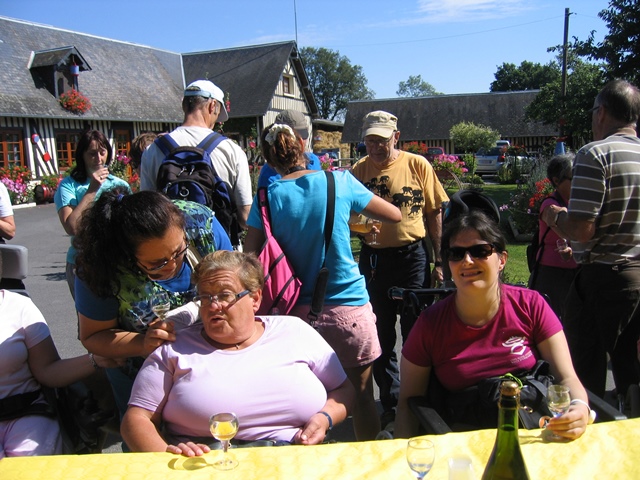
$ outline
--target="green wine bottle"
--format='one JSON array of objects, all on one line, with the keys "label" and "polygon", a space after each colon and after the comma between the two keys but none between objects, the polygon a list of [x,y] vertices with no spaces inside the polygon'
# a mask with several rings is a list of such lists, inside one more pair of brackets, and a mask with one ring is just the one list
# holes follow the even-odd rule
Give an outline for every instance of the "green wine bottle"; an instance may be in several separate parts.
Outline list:
[{"label": "green wine bottle", "polygon": [[519,444],[518,435],[518,415],[520,388],[516,382],[508,380],[502,382],[500,389],[499,412],[497,436],[491,455],[483,473],[482,480],[505,480],[509,479],[530,480]]}]

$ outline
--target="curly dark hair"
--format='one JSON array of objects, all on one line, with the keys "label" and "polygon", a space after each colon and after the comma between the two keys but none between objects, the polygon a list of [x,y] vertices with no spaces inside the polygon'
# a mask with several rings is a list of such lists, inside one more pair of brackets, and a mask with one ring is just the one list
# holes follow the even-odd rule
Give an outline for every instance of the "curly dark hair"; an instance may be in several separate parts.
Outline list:
[{"label": "curly dark hair", "polygon": [[143,191],[129,195],[124,187],[117,187],[103,193],[97,201],[82,216],[79,231],[73,243],[77,251],[76,263],[78,277],[83,280],[94,294],[104,297],[116,294],[120,287],[118,279],[120,268],[137,269],[135,262],[135,253],[142,242],[163,237],[169,229],[176,227],[184,230],[186,225],[183,213],[174,203],[161,193],[153,191]]},{"label": "curly dark hair", "polygon": [[278,132],[275,140],[272,145],[266,141],[266,137],[269,131],[274,124],[271,124],[262,131],[261,138],[261,146],[264,157],[269,165],[276,169],[279,169],[285,172],[295,165],[306,165],[306,159],[304,155],[303,143],[299,134],[293,129],[295,137],[293,137],[284,131]]},{"label": "curly dark hair", "polygon": [[70,176],[80,183],[83,183],[87,180],[88,174],[84,158],[84,154],[89,148],[92,141],[96,141],[101,147],[105,148],[108,152],[106,166],[109,166],[113,160],[113,150],[106,136],[101,132],[97,130],[88,130],[82,134],[77,144],[75,155],[75,167],[70,171]]}]

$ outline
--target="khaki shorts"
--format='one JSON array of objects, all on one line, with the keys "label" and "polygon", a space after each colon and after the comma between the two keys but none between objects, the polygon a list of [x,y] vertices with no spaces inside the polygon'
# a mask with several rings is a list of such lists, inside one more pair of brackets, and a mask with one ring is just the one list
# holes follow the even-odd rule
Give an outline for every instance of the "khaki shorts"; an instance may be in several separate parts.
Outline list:
[{"label": "khaki shorts", "polygon": [[[376,323],[376,318],[370,303],[360,306],[325,306],[321,315],[319,315],[315,325],[318,331],[336,353],[344,369],[358,367],[370,364],[381,355],[381,348],[377,334]],[[306,305],[298,305],[288,314],[302,318],[306,322],[310,307]]]}]

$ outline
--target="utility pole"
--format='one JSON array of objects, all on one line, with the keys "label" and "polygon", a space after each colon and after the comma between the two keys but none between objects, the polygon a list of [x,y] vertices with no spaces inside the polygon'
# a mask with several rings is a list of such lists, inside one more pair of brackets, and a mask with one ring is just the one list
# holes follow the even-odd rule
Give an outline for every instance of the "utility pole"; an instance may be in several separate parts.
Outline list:
[{"label": "utility pole", "polygon": [[298,39],[297,20],[297,15],[296,0],[294,0],[294,15],[295,33],[295,37],[296,45],[298,45]]},{"label": "utility pole", "polygon": [[562,73],[561,90],[561,118],[563,121],[560,125],[560,133],[561,137],[564,136],[564,118],[566,110],[567,69],[568,53],[569,18],[570,14],[569,8],[565,8],[564,32],[563,51]]}]

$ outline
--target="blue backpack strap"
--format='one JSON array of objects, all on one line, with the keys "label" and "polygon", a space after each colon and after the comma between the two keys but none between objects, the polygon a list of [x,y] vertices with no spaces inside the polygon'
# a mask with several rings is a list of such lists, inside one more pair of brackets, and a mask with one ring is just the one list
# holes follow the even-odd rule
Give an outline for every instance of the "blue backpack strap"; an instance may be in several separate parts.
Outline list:
[{"label": "blue backpack strap", "polygon": [[199,143],[197,147],[202,149],[210,154],[217,146],[222,141],[228,138],[217,132],[212,132]]},{"label": "blue backpack strap", "polygon": [[154,142],[163,153],[166,156],[173,150],[179,146],[169,134],[164,134],[166,135],[161,135],[156,138]]}]

